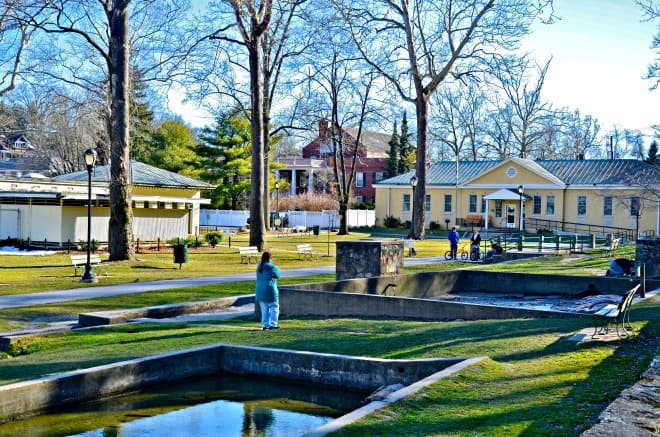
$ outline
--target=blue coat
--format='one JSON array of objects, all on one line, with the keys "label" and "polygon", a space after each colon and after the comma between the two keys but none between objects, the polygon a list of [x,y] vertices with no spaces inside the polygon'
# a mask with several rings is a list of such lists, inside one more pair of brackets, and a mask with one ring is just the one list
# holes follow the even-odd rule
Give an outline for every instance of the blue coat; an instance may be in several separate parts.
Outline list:
[{"label": "blue coat", "polygon": [[456,245],[458,245],[460,239],[458,233],[455,231],[450,231],[448,235],[448,239],[450,243],[451,244],[455,246]]},{"label": "blue coat", "polygon": [[254,298],[258,301],[268,303],[277,302],[279,299],[279,292],[277,286],[277,278],[279,278],[281,274],[280,269],[270,262],[268,262],[263,264],[262,272],[258,271],[262,264],[257,265],[256,297]]}]

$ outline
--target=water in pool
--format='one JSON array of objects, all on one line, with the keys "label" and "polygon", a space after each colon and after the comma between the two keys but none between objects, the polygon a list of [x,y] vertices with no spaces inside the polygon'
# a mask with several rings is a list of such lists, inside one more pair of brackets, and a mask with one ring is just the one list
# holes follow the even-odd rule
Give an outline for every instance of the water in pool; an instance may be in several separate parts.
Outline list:
[{"label": "water in pool", "polygon": [[9,423],[0,425],[0,436],[21,436],[50,437],[69,436],[104,437],[119,436],[123,437],[232,436],[297,436],[314,429],[360,406],[366,393],[289,383],[284,384],[269,379],[232,376],[198,378],[149,388],[118,397],[86,403],[69,408],[52,410],[40,415]]}]

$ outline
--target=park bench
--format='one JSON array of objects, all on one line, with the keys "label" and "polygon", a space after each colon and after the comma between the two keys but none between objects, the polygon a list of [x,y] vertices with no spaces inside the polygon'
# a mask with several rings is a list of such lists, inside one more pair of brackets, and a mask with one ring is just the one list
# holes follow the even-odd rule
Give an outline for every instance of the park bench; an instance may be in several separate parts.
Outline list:
[{"label": "park bench", "polygon": [[247,247],[239,247],[240,262],[244,264],[244,260],[248,265],[253,258],[256,264],[259,258],[259,252],[257,246],[249,246]]},{"label": "park bench", "polygon": [[[87,260],[87,254],[83,255],[70,255],[71,262],[74,268],[74,276],[77,276],[77,268],[86,266]],[[97,265],[101,263],[101,260],[99,256],[91,253],[90,258],[90,265]]]},{"label": "park bench", "polygon": [[404,252],[406,248],[407,250],[408,248],[408,256],[411,256],[416,255],[415,242],[415,240],[411,239],[405,239],[403,240]]},{"label": "park bench", "polygon": [[306,260],[319,259],[320,254],[314,251],[311,244],[301,244],[296,246],[296,250],[300,259]]},{"label": "park bench", "polygon": [[[629,319],[630,308],[632,304],[635,295],[642,284],[638,284],[624,295],[621,299],[618,304],[610,304],[606,305],[595,313],[593,313],[594,319],[594,333],[592,337],[602,334],[607,334],[612,323],[615,328],[618,337],[623,337],[627,336],[627,331],[632,329]],[[620,327],[623,335],[619,331]]]},{"label": "park bench", "polygon": [[619,238],[614,238],[616,239],[612,239],[610,243],[604,246],[603,247],[603,254],[609,256],[614,255],[619,246],[621,239]]}]

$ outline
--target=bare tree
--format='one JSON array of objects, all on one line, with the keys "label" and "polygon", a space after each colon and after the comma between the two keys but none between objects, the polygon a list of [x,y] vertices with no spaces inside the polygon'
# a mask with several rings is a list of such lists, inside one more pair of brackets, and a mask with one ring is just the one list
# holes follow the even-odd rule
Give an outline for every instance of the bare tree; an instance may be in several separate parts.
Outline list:
[{"label": "bare tree", "polygon": [[527,58],[514,59],[502,59],[495,74],[502,90],[507,99],[507,103],[513,112],[510,121],[511,134],[514,141],[512,146],[516,148],[518,157],[523,158],[532,157],[539,145],[540,141],[544,134],[543,118],[546,116],[549,105],[541,99],[541,92],[551,59],[543,66],[537,66],[537,78],[535,83],[531,83],[527,72],[529,68]]},{"label": "bare tree", "polygon": [[[71,0],[50,0],[44,13],[53,17],[39,24],[37,28],[51,36],[42,40],[35,55],[44,65],[39,71],[32,70],[33,80],[55,79],[75,87],[83,88],[90,94],[95,93],[106,109],[110,146],[108,151],[104,146],[98,150],[101,162],[110,162],[110,191],[111,213],[109,227],[109,247],[111,260],[133,259],[135,254],[132,244],[132,223],[130,167],[129,104],[129,67],[131,53],[137,53],[138,67],[143,80],[155,80],[167,78],[172,68],[185,53],[178,48],[186,46],[184,33],[173,31],[178,19],[185,16],[186,0],[171,0],[160,2],[145,0],[99,0],[95,2],[82,2]],[[129,14],[136,27],[129,34]],[[52,44],[52,35],[62,39],[60,44]]]},{"label": "bare tree", "polygon": [[35,24],[39,24],[49,16],[43,13],[47,6],[47,2],[32,0],[8,0],[0,3],[0,73],[0,97],[4,96],[15,88],[17,79],[22,73],[30,70],[35,63],[26,56],[25,52],[28,47],[37,28]]},{"label": "bare tree", "polygon": [[587,114],[583,117],[578,109],[575,111],[567,114],[562,120],[563,142],[558,150],[559,157],[565,159],[584,159],[590,151],[598,149],[599,145],[598,141],[599,137],[600,126],[598,120]]},{"label": "bare tree", "polygon": [[434,96],[430,120],[435,129],[430,135],[448,146],[454,156],[466,159],[476,160],[485,156],[486,150],[482,148],[486,105],[487,101],[484,94],[480,92],[476,83],[471,81],[466,87],[446,87]]},{"label": "bare tree", "polygon": [[[269,209],[269,179],[271,147],[284,130],[295,128],[296,113],[295,108],[287,119],[272,116],[274,107],[281,109],[288,93],[284,90],[288,89],[294,73],[287,73],[295,57],[306,49],[306,32],[311,34],[311,30],[303,28],[306,13],[303,7],[310,1],[306,0],[271,1],[263,3],[224,0],[211,5],[210,9],[214,22],[204,22],[202,27],[214,26],[212,31],[200,31],[214,41],[212,47],[201,40],[191,58],[198,61],[189,65],[191,95],[219,100],[221,105],[241,108],[250,120],[260,116],[259,126],[263,128],[264,155],[260,165],[264,166],[264,176],[252,190],[255,196],[260,196],[260,205],[256,208],[263,213],[264,230],[269,227],[268,215]],[[260,68],[258,78],[252,72],[252,50],[256,49],[245,37],[245,30],[252,32],[247,26],[255,26],[250,17],[257,17],[264,25],[258,43]],[[254,245],[261,246],[264,237],[260,233],[259,226],[251,211],[251,240]],[[261,103],[258,110],[253,105],[253,79],[258,79],[257,85],[261,90]],[[260,15],[268,9],[268,23],[263,22],[265,16]],[[253,232],[252,222],[257,224]],[[224,24],[218,29],[218,22]],[[214,60],[209,64],[208,59]]]},{"label": "bare tree", "polygon": [[[655,51],[656,58],[649,66],[645,78],[651,81],[651,89],[653,90],[657,89],[660,84],[660,25],[659,23],[657,32],[653,37],[651,48]],[[637,0],[637,4],[641,7],[648,21],[660,20],[660,2],[653,0]]]},{"label": "bare tree", "polygon": [[531,24],[551,1],[496,0],[368,0],[357,2],[350,0],[335,0],[349,26],[363,58],[385,78],[404,101],[415,105],[417,130],[417,150],[416,173],[418,183],[413,202],[414,218],[412,237],[416,239],[424,238],[426,183],[428,156],[428,121],[430,97],[446,79],[473,75],[489,68],[488,64],[498,57],[497,52],[511,50],[517,47],[521,37],[527,33]]}]

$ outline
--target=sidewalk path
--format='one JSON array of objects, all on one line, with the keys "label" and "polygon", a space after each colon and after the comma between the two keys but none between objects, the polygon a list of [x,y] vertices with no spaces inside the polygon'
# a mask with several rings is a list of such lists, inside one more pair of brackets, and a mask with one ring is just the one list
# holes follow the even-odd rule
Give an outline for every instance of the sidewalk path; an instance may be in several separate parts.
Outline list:
[{"label": "sidewalk path", "polygon": [[[141,282],[102,286],[92,286],[85,288],[81,288],[26,294],[0,296],[0,309],[41,305],[59,302],[106,297],[160,290],[217,284],[244,281],[251,281],[255,279],[255,275],[252,271],[247,273],[233,274],[157,281]],[[320,274],[331,274],[335,272],[335,265],[330,266],[318,266],[283,270],[283,276],[290,277],[310,276]],[[444,257],[431,257],[427,258],[408,258],[404,260],[404,265],[409,266],[428,264],[444,261]]]}]

